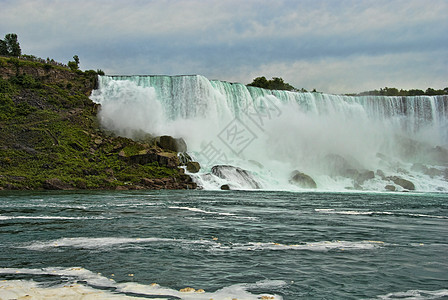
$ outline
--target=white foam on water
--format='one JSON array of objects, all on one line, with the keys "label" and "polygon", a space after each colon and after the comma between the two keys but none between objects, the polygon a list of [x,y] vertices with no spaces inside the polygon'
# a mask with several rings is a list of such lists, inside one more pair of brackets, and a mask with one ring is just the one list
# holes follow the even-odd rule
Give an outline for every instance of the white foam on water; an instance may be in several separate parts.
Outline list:
[{"label": "white foam on water", "polygon": [[84,249],[94,249],[109,248],[113,246],[137,244],[152,243],[164,243],[195,244],[207,244],[214,243],[213,241],[203,240],[189,240],[181,239],[159,238],[134,238],[112,237],[93,238],[83,237],[78,237],[76,238],[63,238],[54,240],[33,242],[32,244],[19,246],[18,248],[24,248],[29,250],[42,251],[53,248],[70,247]]},{"label": "white foam on water", "polygon": [[172,289],[162,287],[158,285],[151,285],[151,286],[134,283],[119,284],[119,291],[151,295],[168,295],[178,297],[187,300],[208,300],[212,299],[217,300],[226,300],[239,299],[254,300],[267,299],[278,300],[283,299],[281,296],[273,294],[253,294],[247,290],[258,288],[269,289],[277,289],[287,285],[285,281],[276,281],[264,280],[253,284],[245,283],[232,285],[218,290],[214,292],[209,292],[198,289],[188,287],[184,290],[177,291]]},{"label": "white foam on water", "polygon": [[100,217],[102,216],[96,217],[74,217],[54,216],[8,216],[0,215],[0,220],[7,220],[22,219],[51,220],[78,220],[97,219],[110,219],[112,218]]},{"label": "white foam on water", "polygon": [[40,300],[51,299],[58,300],[56,299],[89,300],[97,300],[120,299],[126,300],[129,299],[143,299],[141,298],[115,294],[111,292],[94,289],[94,288],[79,284],[68,284],[49,287],[46,287],[31,280],[30,281],[22,280],[9,280],[7,281],[0,281],[0,299],[33,299]]},{"label": "white foam on water", "polygon": [[395,299],[418,300],[440,299],[443,297],[447,297],[448,295],[448,289],[442,289],[440,290],[431,291],[425,290],[410,290],[402,292],[397,292],[391,293],[384,295],[380,295],[375,299]]},{"label": "white foam on water", "polygon": [[235,216],[235,214],[229,213],[214,212],[202,210],[202,209],[187,207],[180,207],[172,206],[168,208],[174,209],[187,210],[194,212],[197,212],[207,214],[214,214],[228,216]]},{"label": "white foam on water", "polygon": [[[163,287],[155,283],[148,285],[131,282],[118,283],[114,280],[80,267],[75,267],[71,268],[54,268],[30,269],[0,268],[0,274],[19,274],[42,275],[49,275],[73,278],[72,282],[63,284],[57,286],[47,287],[43,284],[38,284],[31,280],[8,280],[0,282],[0,296],[9,299],[16,299],[27,295],[33,299],[119,299],[143,299],[150,295],[152,299],[165,299],[169,296],[187,300],[207,300],[211,299],[218,300],[244,299],[251,300],[267,299],[282,300],[281,296],[273,294],[254,294],[248,291],[255,288],[272,289],[278,289],[287,285],[286,282],[277,280],[265,280],[254,283],[242,283],[229,286],[213,292],[205,291],[199,288],[190,288],[182,289],[178,291],[167,287]],[[113,290],[116,292],[105,291],[91,287],[96,286]],[[130,297],[125,294],[130,293],[142,295],[142,297]],[[78,281],[86,282],[88,286],[78,283]],[[160,296],[160,298],[153,298],[153,296]]]},{"label": "white foam on water", "polygon": [[420,217],[431,218],[444,219],[448,219],[448,217],[444,216],[433,215],[419,214],[413,214],[409,213],[411,214],[404,214],[402,215],[406,215],[414,217]]},{"label": "white foam on water", "polygon": [[261,249],[266,250],[306,250],[317,251],[340,250],[366,250],[375,249],[384,246],[385,243],[381,241],[363,241],[359,242],[339,241],[324,241],[320,242],[287,245],[276,243],[250,243],[247,249],[250,250],[257,250]]},{"label": "white foam on water", "polygon": [[249,217],[239,216],[235,214],[231,213],[223,212],[218,212],[208,211],[196,208],[187,207],[183,206],[171,206],[168,208],[173,209],[186,210],[197,213],[209,214],[225,216],[228,216],[241,219],[257,219],[254,217]]},{"label": "white foam on water", "polygon": [[218,241],[218,238],[213,238],[194,240],[163,238],[131,238],[109,237],[97,238],[79,237],[77,238],[64,238],[47,241],[39,241],[29,244],[21,245],[17,247],[35,251],[43,251],[68,247],[82,249],[111,249],[116,246],[127,245],[155,243],[159,244],[164,243],[176,244],[181,247],[190,245],[197,245],[202,249],[213,251],[244,251],[267,250],[304,250],[317,251],[340,250],[372,250],[387,245],[381,241],[359,241],[355,242],[347,241],[329,241],[309,242],[293,244],[284,244],[273,242],[258,242],[236,243],[225,241]]},{"label": "white foam on water", "polygon": [[334,209],[315,209],[316,212],[324,213],[328,214],[332,214],[351,215],[367,215],[380,214],[391,215],[394,214],[390,212],[386,212],[368,211],[360,211],[350,210],[342,211],[338,211]]},{"label": "white foam on water", "polygon": [[386,243],[379,241],[362,241],[358,242],[342,241],[321,241],[319,242],[312,242],[296,244],[284,244],[272,242],[256,242],[242,243],[220,244],[218,243],[214,248],[214,250],[221,251],[249,251],[272,250],[280,251],[289,250],[325,251],[334,250],[348,251],[359,250],[370,250],[384,247]]},{"label": "white foam on water", "polygon": [[150,203],[125,203],[115,204],[114,206],[120,207],[124,207],[128,208],[132,207],[149,206],[159,206],[162,204],[158,203],[152,203],[148,202]]},{"label": "white foam on water", "polygon": [[398,216],[419,217],[429,218],[444,219],[448,219],[448,217],[446,216],[433,215],[421,214],[406,213],[396,212],[374,211],[362,211],[348,210],[346,211],[342,210],[328,209],[314,209],[316,212],[328,214],[352,215],[393,215]]}]

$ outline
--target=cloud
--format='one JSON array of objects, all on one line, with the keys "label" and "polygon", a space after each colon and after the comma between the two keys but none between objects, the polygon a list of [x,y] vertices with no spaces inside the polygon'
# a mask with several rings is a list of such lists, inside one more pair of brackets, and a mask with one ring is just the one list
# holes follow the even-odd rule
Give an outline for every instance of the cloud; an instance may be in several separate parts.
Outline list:
[{"label": "cloud", "polygon": [[[321,89],[330,92],[353,92],[364,88],[371,89],[382,87],[375,85],[390,80],[386,85],[402,84],[397,88],[405,88],[410,84],[425,85],[442,88],[448,85],[448,36],[447,1],[404,0],[355,0],[335,1],[327,0],[280,1],[163,0],[152,1],[134,0],[100,1],[36,0],[0,0],[0,34],[14,32],[18,34],[23,52],[66,62],[76,53],[80,58],[82,69],[101,69],[113,74],[198,74],[217,79],[247,83],[257,76],[279,76],[300,87]],[[354,70],[363,76],[348,76]]]},{"label": "cloud", "polygon": [[[255,78],[259,74],[265,74],[269,78],[279,73],[283,73],[283,78],[297,88],[304,88],[308,90],[316,89],[319,91],[335,93],[359,92],[386,87],[398,87],[404,89],[418,88],[424,90],[429,87],[440,87],[448,85],[446,74],[447,57],[443,64],[432,58],[444,55],[443,51],[433,51],[432,55],[411,53],[388,54],[375,56],[359,55],[342,58],[328,58],[311,62],[303,60],[288,64],[283,63],[262,65],[259,69],[252,71],[251,75]],[[234,78],[233,81],[240,81],[242,78]],[[425,74],[431,74],[431,79]]]}]

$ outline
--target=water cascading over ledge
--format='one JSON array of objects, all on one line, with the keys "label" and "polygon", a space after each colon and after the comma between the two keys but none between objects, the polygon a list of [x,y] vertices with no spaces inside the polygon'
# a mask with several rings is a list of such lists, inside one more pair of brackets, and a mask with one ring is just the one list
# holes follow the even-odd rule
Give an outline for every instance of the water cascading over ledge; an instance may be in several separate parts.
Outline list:
[{"label": "water cascading over ledge", "polygon": [[190,154],[202,164],[201,172],[194,178],[203,188],[212,189],[228,184],[235,188],[250,189],[253,185],[245,185],[241,180],[223,179],[210,173],[214,165],[231,165],[248,171],[263,189],[301,190],[300,184],[291,180],[292,175],[300,173],[310,177],[316,182],[318,190],[339,190],[353,189],[376,190],[402,190],[410,188],[402,182],[411,182],[417,191],[437,191],[448,192],[448,96],[424,96],[402,97],[372,96],[350,96],[265,90],[240,84],[211,80],[199,75],[186,76],[99,76],[99,89],[92,93],[91,99],[102,105],[99,116],[103,126],[123,136],[132,137],[137,132],[146,132],[156,136],[165,134],[185,138]]}]

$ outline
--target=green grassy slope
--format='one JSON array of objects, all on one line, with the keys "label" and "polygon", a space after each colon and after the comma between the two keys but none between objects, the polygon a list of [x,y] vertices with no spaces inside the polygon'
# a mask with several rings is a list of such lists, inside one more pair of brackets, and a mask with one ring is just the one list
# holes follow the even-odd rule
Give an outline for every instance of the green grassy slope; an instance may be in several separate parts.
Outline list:
[{"label": "green grassy slope", "polygon": [[[125,138],[108,135],[98,127],[96,115],[98,108],[88,97],[96,82],[96,71],[72,71],[61,66],[10,58],[0,57],[0,189],[93,189],[188,188],[194,187],[189,177],[180,173],[176,154],[159,148],[153,145],[141,143]],[[151,159],[135,164],[131,158],[137,154],[152,154]],[[161,161],[160,157],[167,158]]]}]

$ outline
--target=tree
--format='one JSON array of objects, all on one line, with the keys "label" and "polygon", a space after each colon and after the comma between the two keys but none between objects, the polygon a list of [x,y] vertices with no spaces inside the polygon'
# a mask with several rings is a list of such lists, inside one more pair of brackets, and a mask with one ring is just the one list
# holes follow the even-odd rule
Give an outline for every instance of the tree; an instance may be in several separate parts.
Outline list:
[{"label": "tree", "polygon": [[19,45],[17,34],[11,33],[5,35],[5,39],[4,40],[0,40],[0,55],[13,56],[17,56],[15,57],[21,56],[21,52],[20,43]]},{"label": "tree", "polygon": [[8,55],[7,46],[5,41],[1,40],[0,41],[0,55]]},{"label": "tree", "polygon": [[254,79],[252,83],[248,84],[248,86],[252,86],[256,87],[265,88],[267,89],[269,86],[268,79],[267,81],[266,77],[262,76],[263,77],[258,77]]},{"label": "tree", "polygon": [[79,67],[79,57],[76,55],[74,55],[73,58],[77,66]]},{"label": "tree", "polygon": [[68,63],[68,67],[73,71],[75,71],[79,69],[79,57],[76,55],[73,56],[74,61],[69,61]]},{"label": "tree", "polygon": [[292,91],[296,90],[294,87],[287,83],[285,83],[283,79],[279,77],[274,77],[270,80],[267,80],[264,76],[262,77],[258,77],[254,79],[252,83],[248,84],[248,86],[252,86],[266,89],[277,90],[287,90]]}]

